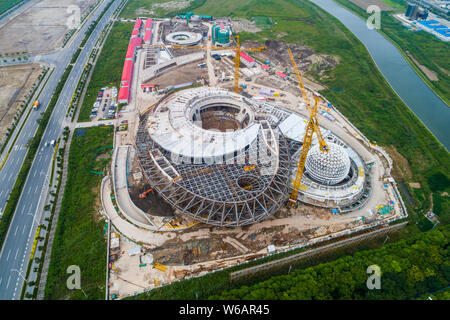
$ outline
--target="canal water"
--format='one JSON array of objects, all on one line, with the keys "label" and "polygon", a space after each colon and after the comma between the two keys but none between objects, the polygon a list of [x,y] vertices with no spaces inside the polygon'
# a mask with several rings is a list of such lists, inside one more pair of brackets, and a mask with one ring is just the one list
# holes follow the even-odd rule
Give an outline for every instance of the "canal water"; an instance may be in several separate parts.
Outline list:
[{"label": "canal water", "polygon": [[376,64],[388,82],[405,103],[446,148],[450,151],[450,107],[438,97],[425,83],[412,68],[392,43],[375,30],[368,29],[366,21],[338,4],[332,0],[309,0],[338,19],[343,24],[365,45]]}]

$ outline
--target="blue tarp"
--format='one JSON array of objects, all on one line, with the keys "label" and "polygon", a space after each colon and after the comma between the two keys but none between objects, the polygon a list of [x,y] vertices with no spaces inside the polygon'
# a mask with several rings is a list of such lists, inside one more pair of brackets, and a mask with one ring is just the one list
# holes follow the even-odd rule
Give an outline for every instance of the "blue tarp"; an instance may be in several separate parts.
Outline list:
[{"label": "blue tarp", "polygon": [[437,23],[439,23],[439,21],[435,20],[429,20],[427,21],[419,21],[420,24],[425,25],[429,25]]},{"label": "blue tarp", "polygon": [[449,35],[450,29],[446,29],[444,30],[435,30],[436,32],[443,35],[447,37],[450,37],[450,33]]}]

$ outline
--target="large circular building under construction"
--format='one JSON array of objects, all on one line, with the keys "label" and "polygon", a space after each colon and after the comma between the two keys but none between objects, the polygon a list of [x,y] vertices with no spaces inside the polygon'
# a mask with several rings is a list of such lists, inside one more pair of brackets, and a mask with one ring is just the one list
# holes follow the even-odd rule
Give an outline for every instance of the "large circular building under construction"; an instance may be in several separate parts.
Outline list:
[{"label": "large circular building under construction", "polygon": [[[174,208],[198,221],[221,226],[242,226],[260,221],[276,213],[286,202],[292,189],[292,181],[295,173],[305,127],[305,119],[279,106],[247,98],[220,88],[205,88],[185,90],[168,96],[152,109],[141,116],[136,142],[137,153],[141,167],[153,188]],[[319,206],[328,207],[350,206],[361,201],[367,188],[363,164],[358,155],[330,132],[324,129],[324,136],[330,144],[330,152],[322,155],[317,146],[313,146],[307,160],[300,200]]]}]

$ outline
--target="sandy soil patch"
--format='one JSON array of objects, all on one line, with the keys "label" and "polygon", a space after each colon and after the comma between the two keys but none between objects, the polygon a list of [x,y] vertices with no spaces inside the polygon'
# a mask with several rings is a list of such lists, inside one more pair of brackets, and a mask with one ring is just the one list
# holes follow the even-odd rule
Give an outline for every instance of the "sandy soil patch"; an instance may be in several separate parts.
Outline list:
[{"label": "sandy soil patch", "polygon": [[202,62],[199,61],[187,64],[180,68],[176,68],[172,70],[166,72],[160,76],[153,79],[148,82],[154,84],[161,89],[171,86],[185,83],[190,82],[194,82],[203,78],[206,79],[208,78],[207,69],[198,67],[198,64]]},{"label": "sandy soil patch", "polygon": [[[289,44],[289,48],[291,49],[297,65],[303,77],[303,82],[316,90],[322,90],[326,87],[324,87],[312,79],[305,76],[306,72],[312,72],[321,76],[327,71],[334,68],[339,63],[339,59],[334,56],[319,54],[309,47]],[[263,61],[270,61],[273,67],[274,65],[276,70],[284,72],[284,68],[288,67],[288,72],[294,72],[287,50],[288,46],[284,41],[272,40],[265,41],[266,50],[261,52],[255,52],[254,56]],[[246,42],[245,44],[249,43],[250,47],[257,46],[257,43],[251,42]]]},{"label": "sandy soil patch", "polygon": [[3,26],[0,30],[0,36],[1,42],[0,53],[8,53],[20,51],[25,51],[34,54],[41,54],[49,52],[61,46],[64,36],[68,31],[67,23],[69,18],[73,13],[67,10],[70,5],[80,6],[81,16],[88,11],[89,7],[99,0],[44,0],[42,1],[37,1],[35,5],[31,6],[20,15]]},{"label": "sandy soil patch", "polygon": [[394,146],[390,146],[388,147],[384,147],[392,159],[393,161],[393,168],[392,173],[397,179],[404,180],[408,180],[412,179],[412,174],[411,169],[410,169],[408,160],[399,153]]},{"label": "sandy soil patch", "polygon": [[427,77],[430,81],[439,81],[439,79],[437,73],[431,70],[425,66],[420,64],[408,51],[407,54],[420,69]]},{"label": "sandy soil patch", "polygon": [[410,184],[409,182],[409,186],[412,188],[417,189],[421,188],[421,187],[420,183],[415,182],[411,182]]},{"label": "sandy soil patch", "polygon": [[191,0],[184,1],[180,0],[182,1],[171,1],[151,4],[150,8],[144,7],[140,7],[137,9],[135,11],[136,16],[151,15],[157,14],[156,13],[157,9],[162,10],[166,13],[175,10],[177,10],[185,8],[189,6],[191,2]]},{"label": "sandy soil patch", "polygon": [[238,33],[244,31],[252,33],[256,33],[257,32],[262,31],[262,29],[257,27],[254,21],[251,21],[247,19],[241,18],[233,18],[232,21],[233,27],[235,32]]},{"label": "sandy soil patch", "polygon": [[21,102],[26,100],[24,97],[30,90],[41,72],[40,66],[36,64],[28,64],[26,65],[12,66],[0,68],[0,141],[3,139],[15,116],[20,107]]}]

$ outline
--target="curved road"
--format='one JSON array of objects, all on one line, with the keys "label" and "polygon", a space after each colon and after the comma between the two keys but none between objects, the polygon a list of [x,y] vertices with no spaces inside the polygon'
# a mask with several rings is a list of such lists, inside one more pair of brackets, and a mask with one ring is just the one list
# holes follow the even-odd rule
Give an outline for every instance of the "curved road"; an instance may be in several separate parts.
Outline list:
[{"label": "curved road", "polygon": [[[112,14],[119,4],[121,0],[111,0],[114,2],[102,18],[86,43],[73,68],[60,95],[43,137],[30,171],[0,254],[0,299],[19,299],[27,266],[28,258],[30,253],[32,240],[37,227],[37,221],[42,213],[43,202],[47,194],[53,153],[54,149],[50,146],[44,147],[45,142],[57,139],[62,132],[65,116],[67,109],[84,67],[101,32],[109,21]],[[91,22],[95,21],[106,6],[110,1],[106,0],[96,10],[75,37],[70,46],[57,51],[51,55],[55,69],[40,96],[41,106],[38,112],[33,111],[27,120],[6,163],[0,172],[0,179],[2,183],[0,193],[0,211],[4,211],[5,205],[27,152],[25,145],[29,139],[34,136],[38,126],[36,120],[41,117],[40,113],[46,108],[59,81],[79,45],[84,38],[84,34]]]}]

